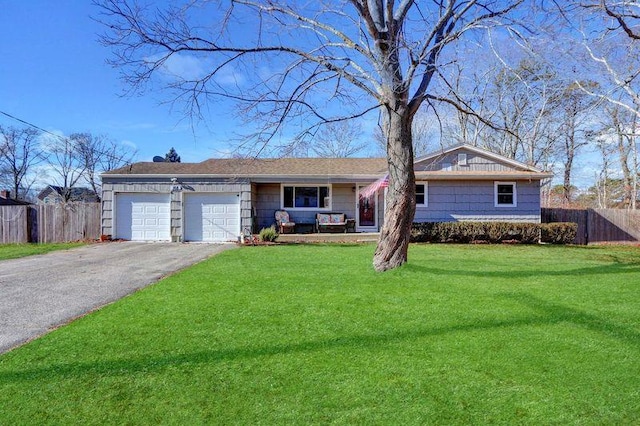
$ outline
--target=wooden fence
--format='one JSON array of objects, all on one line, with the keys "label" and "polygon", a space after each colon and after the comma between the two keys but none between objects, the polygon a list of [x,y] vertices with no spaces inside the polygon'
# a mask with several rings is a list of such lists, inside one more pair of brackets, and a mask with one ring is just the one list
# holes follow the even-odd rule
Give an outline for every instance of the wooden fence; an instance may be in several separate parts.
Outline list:
[{"label": "wooden fence", "polygon": [[101,210],[100,203],[68,203],[56,205],[6,206],[0,206],[0,235],[2,243],[21,243],[32,242],[39,243],[66,242],[82,240],[94,240],[100,238],[101,226]]},{"label": "wooden fence", "polygon": [[575,242],[577,244],[618,243],[640,243],[640,211],[636,210],[610,209],[575,209],[543,208],[541,212],[541,219],[542,223],[559,222],[574,222],[578,224],[578,231]]}]

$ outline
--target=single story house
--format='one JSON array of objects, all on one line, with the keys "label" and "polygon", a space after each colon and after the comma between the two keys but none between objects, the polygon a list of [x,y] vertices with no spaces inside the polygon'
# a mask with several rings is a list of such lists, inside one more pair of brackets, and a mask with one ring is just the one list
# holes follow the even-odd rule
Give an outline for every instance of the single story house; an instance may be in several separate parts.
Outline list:
[{"label": "single story house", "polygon": [[[243,232],[255,232],[274,223],[274,212],[281,209],[288,211],[292,221],[301,224],[314,223],[316,212],[344,212],[348,218],[355,219],[356,232],[376,232],[381,228],[384,209],[384,187],[362,198],[360,193],[371,193],[366,189],[386,175],[386,160],[381,158],[283,158],[279,159],[211,159],[198,163],[162,163],[140,162],[102,174],[102,233],[116,238],[147,241],[236,241]],[[542,180],[550,178],[550,174],[522,163],[472,146],[460,144],[415,160],[417,208],[414,221],[517,221],[540,222],[540,189]]]}]

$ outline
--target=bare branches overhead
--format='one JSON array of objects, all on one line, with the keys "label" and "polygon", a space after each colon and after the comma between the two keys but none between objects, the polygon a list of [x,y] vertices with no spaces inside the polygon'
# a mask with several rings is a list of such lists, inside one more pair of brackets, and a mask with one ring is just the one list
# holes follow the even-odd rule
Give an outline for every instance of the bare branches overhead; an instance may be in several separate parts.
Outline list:
[{"label": "bare branches overhead", "polygon": [[[281,123],[288,121],[304,121],[306,125],[287,138],[314,133],[313,127],[322,123],[360,115],[374,106],[388,105],[393,109],[396,95],[411,103],[411,114],[415,113],[424,100],[438,65],[437,61],[442,49],[462,35],[508,13],[524,0],[447,1],[419,4],[411,0],[397,2],[356,0],[312,3],[239,0],[223,2],[191,2],[161,10],[143,6],[132,0],[97,0],[102,12],[98,19],[107,25],[101,41],[114,49],[111,63],[119,67],[126,82],[136,91],[160,84],[172,93],[170,101],[180,103],[192,117],[203,118],[218,95],[231,98],[239,103],[238,110],[253,124],[259,116],[263,125],[255,131],[262,134],[260,141],[266,143],[284,131]],[[190,64],[190,69],[181,68],[180,64]]]},{"label": "bare branches overhead", "polygon": [[[173,101],[184,102],[190,115],[203,117],[203,108],[214,108],[216,97],[231,98],[239,102],[238,111],[247,121],[247,128],[256,136],[249,142],[258,146],[254,151],[261,152],[271,141],[290,146],[315,133],[321,125],[364,115],[378,108],[384,122],[389,183],[384,224],[374,262],[377,271],[392,268],[406,262],[409,230],[415,210],[415,185],[412,122],[417,111],[426,99],[438,99],[430,90],[442,67],[440,59],[445,49],[476,30],[496,25],[525,0],[444,0],[420,2],[413,0],[321,0],[316,2],[261,0],[197,1],[160,10],[140,7],[134,0],[96,0],[104,14],[99,19],[107,26],[102,42],[114,50],[114,64],[121,68],[127,81],[138,89],[149,83],[159,84],[173,92]],[[180,67],[189,61],[190,68]]]}]

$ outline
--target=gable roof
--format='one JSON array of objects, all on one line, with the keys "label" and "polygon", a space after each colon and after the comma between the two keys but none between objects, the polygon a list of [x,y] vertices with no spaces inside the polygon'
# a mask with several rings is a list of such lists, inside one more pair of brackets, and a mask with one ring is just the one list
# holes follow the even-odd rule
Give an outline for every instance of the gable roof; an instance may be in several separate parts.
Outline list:
[{"label": "gable roof", "polygon": [[[81,188],[75,187],[70,189],[70,201],[75,201],[94,202],[99,200],[97,194],[92,190],[88,188]],[[62,197],[63,192],[63,188],[59,186],[53,185],[49,185],[43,189],[37,196],[38,199],[43,200],[49,195],[53,193],[58,197]]]},{"label": "gable roof", "polygon": [[[492,152],[481,148],[462,143],[426,155],[416,160],[415,164],[416,179],[433,180],[479,180],[502,179],[526,179],[539,180],[553,177],[552,173],[545,172],[537,168],[510,158]],[[474,154],[480,158],[488,160],[497,167],[486,169],[460,166],[447,169],[442,169],[442,160],[457,152]]]},{"label": "gable roof", "polygon": [[[101,174],[104,178],[111,177],[121,178],[129,176],[142,175],[152,177],[205,177],[266,179],[289,178],[336,178],[377,179],[387,174],[387,161],[383,158],[290,158],[268,159],[210,159],[197,163],[139,162]],[[544,172],[536,168],[474,146],[459,144],[427,155],[416,160],[414,164],[432,163],[443,157],[456,151],[462,151],[474,153],[504,166],[504,170],[489,171],[469,170],[460,171],[432,170],[416,168],[416,179],[445,180],[536,179],[552,178],[552,174]]]},{"label": "gable roof", "polygon": [[431,160],[435,160],[438,158],[456,151],[468,151],[491,159],[499,163],[505,164],[517,170],[534,172],[538,173],[542,172],[542,170],[513,159],[508,158],[490,151],[466,144],[462,143],[457,145],[451,146],[441,150],[430,153],[416,160],[415,163],[429,162]]}]

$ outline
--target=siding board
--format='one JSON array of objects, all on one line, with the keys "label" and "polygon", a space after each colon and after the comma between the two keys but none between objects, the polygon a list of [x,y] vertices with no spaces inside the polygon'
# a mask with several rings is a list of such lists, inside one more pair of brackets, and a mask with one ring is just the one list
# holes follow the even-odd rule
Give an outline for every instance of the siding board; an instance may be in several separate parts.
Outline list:
[{"label": "siding board", "polygon": [[517,181],[517,188],[518,203],[516,207],[494,207],[494,181],[486,181],[463,182],[459,181],[429,181],[428,186],[428,205],[424,207],[417,207],[414,221],[421,222],[456,221],[462,220],[485,221],[511,221],[540,222],[539,182]]}]

